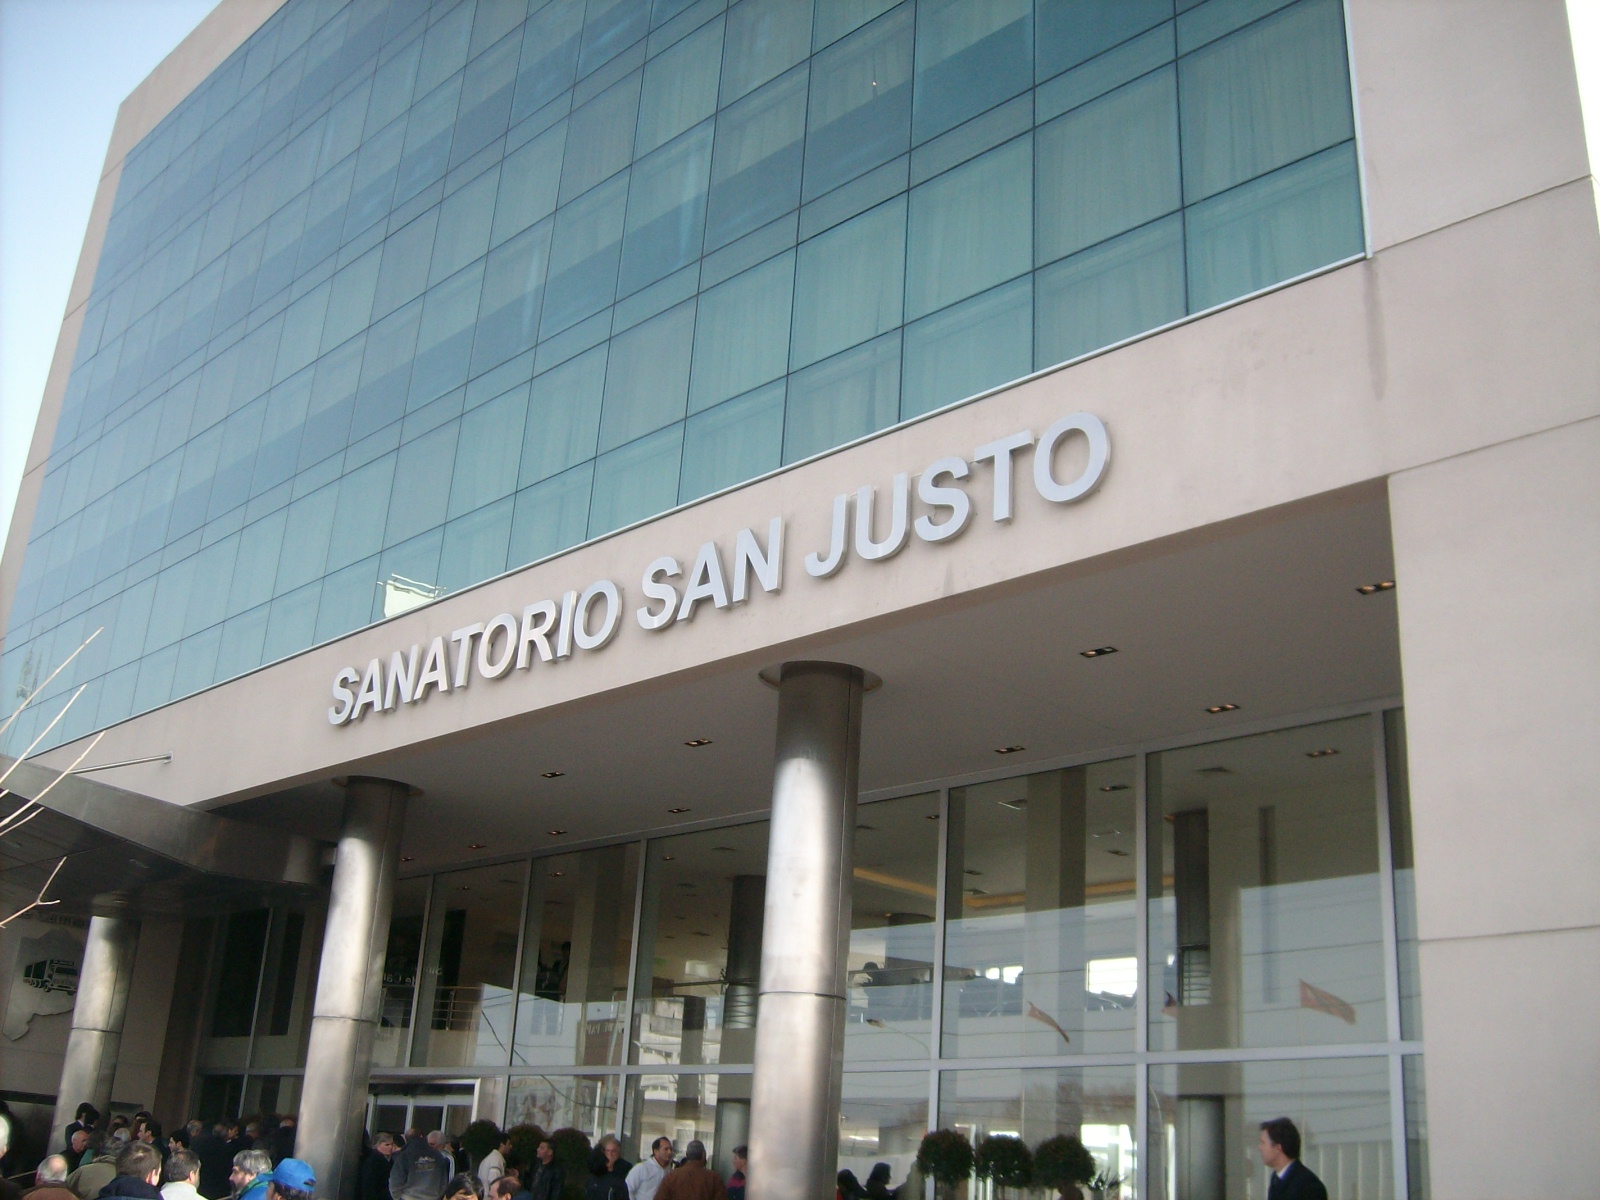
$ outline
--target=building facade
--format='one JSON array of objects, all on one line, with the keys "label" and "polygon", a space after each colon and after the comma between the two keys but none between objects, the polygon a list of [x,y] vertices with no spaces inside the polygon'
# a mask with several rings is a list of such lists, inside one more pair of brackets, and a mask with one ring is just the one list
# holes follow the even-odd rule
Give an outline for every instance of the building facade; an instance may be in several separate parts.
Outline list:
[{"label": "building facade", "polygon": [[[1585,746],[1596,729],[1600,236],[1578,84],[1583,46],[1562,4],[1395,5],[1369,0],[738,0],[226,0],[122,108],[0,574],[5,753],[42,819],[0,836],[7,897],[60,899],[6,927],[4,1095],[41,1111],[92,1096],[166,1117],[296,1111],[333,1191],[361,1129],[461,1128],[474,1117],[621,1134],[630,1158],[659,1134],[753,1148],[757,1193],[797,1195],[842,1167],[907,1177],[925,1131],[1080,1137],[1131,1197],[1265,1195],[1255,1127],[1287,1113],[1306,1131],[1306,1160],[1339,1196],[1585,1195],[1600,1052],[1589,1014],[1600,913]],[[776,1132],[801,1144],[788,1179]]]}]

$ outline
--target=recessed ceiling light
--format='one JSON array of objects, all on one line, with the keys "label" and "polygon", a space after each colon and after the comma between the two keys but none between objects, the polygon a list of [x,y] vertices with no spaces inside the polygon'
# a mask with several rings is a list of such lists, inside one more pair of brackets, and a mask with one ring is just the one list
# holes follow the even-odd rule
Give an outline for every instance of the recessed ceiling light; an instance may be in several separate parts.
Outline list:
[{"label": "recessed ceiling light", "polygon": [[400,862],[404,863],[414,861],[414,856],[404,856],[404,855],[400,857]]},{"label": "recessed ceiling light", "polygon": [[552,829],[547,831],[548,836],[560,836],[566,834],[567,831],[563,829]]},{"label": "recessed ceiling light", "polygon": [[667,812],[674,815],[686,813],[692,810],[688,807],[679,806],[667,808]]},{"label": "recessed ceiling light", "polygon": [[542,778],[551,779],[563,777],[566,772],[560,771],[547,771],[542,773],[541,774]]},{"label": "recessed ceiling light", "polygon": [[460,885],[455,889],[458,891],[462,891],[463,892],[472,890],[471,889],[470,885]]},{"label": "recessed ceiling light", "polygon": [[1003,755],[1007,755],[1025,750],[1025,746],[1019,744],[996,748],[995,753]]},{"label": "recessed ceiling light", "polygon": [[1208,713],[1214,715],[1238,710],[1240,706],[1232,702],[1209,706],[1204,710]]},{"label": "recessed ceiling light", "polygon": [[925,819],[933,821],[937,821],[941,818],[938,813],[925,814]]},{"label": "recessed ceiling light", "polygon": [[975,887],[966,889],[966,894],[973,896],[982,896],[990,894],[985,889]]},{"label": "recessed ceiling light", "polygon": [[1112,855],[1121,857],[1125,857],[1129,856],[1129,852],[1125,850],[1116,848],[1108,848],[1107,852]]},{"label": "recessed ceiling light", "polygon": [[734,852],[734,847],[730,846],[722,845],[713,847],[713,850],[717,852]]},{"label": "recessed ceiling light", "polygon": [[863,823],[858,823],[856,827],[857,831],[876,831],[876,827]]},{"label": "recessed ceiling light", "polygon": [[980,870],[968,868],[964,873],[970,876],[980,876],[983,874]]},{"label": "recessed ceiling light", "polygon": [[1099,787],[1100,792],[1110,793],[1128,789],[1130,785],[1124,784],[1110,784]]},{"label": "recessed ceiling light", "polygon": [[1113,646],[1102,646],[1080,652],[1080,656],[1091,659],[1113,654],[1118,652],[1118,648]]},{"label": "recessed ceiling light", "polygon": [[671,861],[676,857],[672,855],[663,855],[663,861]]},{"label": "recessed ceiling light", "polygon": [[691,748],[697,748],[712,744],[712,739],[706,738],[696,738],[683,742],[684,745]]},{"label": "recessed ceiling light", "polygon": [[1206,767],[1197,769],[1196,773],[1200,774],[1215,775],[1232,775],[1236,773],[1231,769],[1222,765],[1213,765]]},{"label": "recessed ceiling light", "polygon": [[551,872],[552,877],[561,877],[566,873],[562,870],[556,870]]},{"label": "recessed ceiling light", "polygon": [[1337,755],[1341,752],[1336,748],[1323,748],[1306,752],[1306,757],[1315,759]]},{"label": "recessed ceiling light", "polygon": [[1355,589],[1362,595],[1371,595],[1392,590],[1397,586],[1393,580],[1384,580],[1359,586]]},{"label": "recessed ceiling light", "polygon": [[485,848],[485,844],[481,843],[470,843],[467,847],[468,849],[475,850]]}]

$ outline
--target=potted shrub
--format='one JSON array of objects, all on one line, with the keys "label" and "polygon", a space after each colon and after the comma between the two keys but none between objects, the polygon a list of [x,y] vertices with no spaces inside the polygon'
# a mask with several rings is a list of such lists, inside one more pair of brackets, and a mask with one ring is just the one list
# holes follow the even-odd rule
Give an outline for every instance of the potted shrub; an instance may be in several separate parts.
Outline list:
[{"label": "potted shrub", "polygon": [[1034,1167],[1033,1156],[1024,1142],[1018,1137],[1006,1134],[986,1136],[980,1140],[974,1155],[974,1166],[977,1177],[993,1182],[998,1200],[1004,1200],[1007,1188],[1027,1188],[1032,1183]]},{"label": "potted shrub", "polygon": [[936,1192],[946,1200],[953,1200],[955,1186],[971,1177],[974,1167],[974,1151],[968,1139],[956,1130],[937,1130],[926,1135],[921,1142],[916,1159],[917,1168],[921,1174],[935,1182]]},{"label": "potted shrub", "polygon": [[1060,1134],[1045,1140],[1035,1148],[1033,1159],[1033,1181],[1035,1185],[1053,1189],[1064,1198],[1097,1176],[1098,1163],[1076,1135]]}]

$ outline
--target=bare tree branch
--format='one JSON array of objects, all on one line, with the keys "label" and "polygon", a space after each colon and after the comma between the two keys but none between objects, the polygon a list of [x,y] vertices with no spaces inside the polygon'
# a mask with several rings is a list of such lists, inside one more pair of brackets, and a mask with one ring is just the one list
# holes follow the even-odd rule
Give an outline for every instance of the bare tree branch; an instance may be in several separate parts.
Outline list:
[{"label": "bare tree branch", "polygon": [[37,746],[62,719],[89,684],[85,683],[78,688],[63,707],[45,728],[36,736],[34,740],[4,773],[0,773],[0,785],[3,785],[5,781],[22,761],[26,760]]},{"label": "bare tree branch", "polygon": [[60,900],[48,900],[44,898],[56,876],[64,865],[67,858],[63,857],[58,862],[38,894],[37,898],[5,919],[0,921],[0,929],[4,928],[15,920],[36,908],[52,906],[59,904]]},{"label": "bare tree branch", "polygon": [[104,630],[102,625],[86,638],[74,652],[70,655],[23,699],[23,703],[0,724],[0,736],[3,736],[17,717],[77,656]]}]

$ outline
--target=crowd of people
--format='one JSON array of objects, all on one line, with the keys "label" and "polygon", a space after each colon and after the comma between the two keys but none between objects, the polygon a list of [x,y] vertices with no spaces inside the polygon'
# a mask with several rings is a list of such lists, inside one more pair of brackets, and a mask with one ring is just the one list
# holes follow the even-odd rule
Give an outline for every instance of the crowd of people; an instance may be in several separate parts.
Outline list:
[{"label": "crowd of people", "polygon": [[[274,1115],[250,1120],[193,1121],[167,1135],[149,1111],[103,1118],[93,1105],[84,1102],[65,1131],[60,1149],[40,1160],[30,1190],[0,1179],[0,1200],[274,1200],[317,1200],[317,1182],[311,1165],[295,1156],[295,1117]],[[364,1143],[356,1183],[356,1200],[563,1200],[581,1191],[584,1200],[745,1200],[746,1147],[732,1150],[733,1169],[726,1181],[708,1163],[704,1142],[689,1140],[680,1159],[670,1138],[656,1137],[649,1156],[636,1164],[624,1158],[618,1137],[604,1136],[590,1149],[583,1178],[569,1181],[567,1166],[558,1161],[552,1139],[539,1134],[529,1162],[514,1152],[512,1134],[495,1130],[494,1146],[474,1161],[460,1141],[441,1131],[379,1132]],[[10,1138],[10,1120],[0,1113],[0,1156]]]}]

